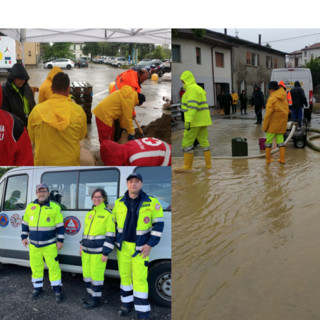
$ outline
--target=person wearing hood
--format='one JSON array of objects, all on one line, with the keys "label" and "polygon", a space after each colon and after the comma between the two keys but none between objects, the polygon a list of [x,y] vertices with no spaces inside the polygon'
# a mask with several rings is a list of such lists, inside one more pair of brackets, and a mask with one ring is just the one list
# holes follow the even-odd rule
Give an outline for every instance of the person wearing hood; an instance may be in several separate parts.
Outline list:
[{"label": "person wearing hood", "polygon": [[145,96],[137,92],[129,85],[121,86],[121,89],[117,90],[102,100],[91,112],[96,116],[96,120],[100,143],[105,139],[110,140],[114,140],[115,128],[115,120],[119,119],[120,123],[120,127],[128,132],[129,136],[129,140],[134,140],[135,131],[132,118],[134,107],[135,105],[141,106],[145,100]]},{"label": "person wearing hood", "polygon": [[35,103],[32,91],[28,83],[29,76],[26,70],[22,64],[17,63],[13,65],[7,78],[7,82],[2,85],[3,95],[2,109],[7,111],[17,116],[23,121],[25,126],[27,126],[28,117],[31,111],[35,105]]},{"label": "person wearing hood", "polygon": [[43,102],[49,99],[53,94],[51,87],[52,85],[52,80],[55,75],[60,72],[63,72],[61,68],[56,66],[54,66],[49,72],[46,79],[44,80],[39,89],[38,102],[38,104]]},{"label": "person wearing hood", "polygon": [[308,103],[303,89],[301,86],[299,81],[295,81],[294,86],[295,87],[291,89],[292,105],[292,121],[297,122],[298,122],[299,126],[299,128],[301,127],[302,119],[302,112],[304,104],[307,108],[308,107]]},{"label": "person wearing hood", "polygon": [[80,141],[83,140],[87,132],[87,124],[86,115],[81,106],[76,104],[68,95],[70,88],[70,81],[68,75],[62,72],[55,75],[52,81],[52,88],[53,94],[50,99],[37,105],[32,111],[29,118],[28,130],[31,141],[35,146],[35,165],[42,166],[73,166],[80,165]]},{"label": "person wearing hood", "polygon": [[233,90],[232,91],[232,95],[231,93],[232,101],[232,114],[236,114],[237,104],[239,98],[237,93]]},{"label": "person wearing hood", "polygon": [[0,155],[1,153],[0,162],[0,166],[33,166],[33,156],[31,143],[25,126],[22,120],[15,115],[1,109],[2,101],[2,88],[0,85]]},{"label": "person wearing hood", "polygon": [[268,86],[269,94],[270,95],[267,101],[266,112],[263,123],[263,131],[266,132],[266,140],[265,144],[266,156],[266,163],[269,164],[273,161],[271,158],[271,150],[273,139],[275,139],[280,152],[280,159],[277,160],[284,165],[285,161],[285,156],[284,133],[286,132],[289,109],[286,92],[280,87],[276,81],[271,81]]},{"label": "person wearing hood", "polygon": [[251,106],[254,106],[255,108],[255,112],[257,119],[257,120],[255,124],[261,124],[262,122],[262,107],[263,109],[265,105],[264,102],[264,96],[262,92],[257,84],[254,85],[254,90],[252,96]]},{"label": "person wearing hood", "polygon": [[186,91],[183,96],[186,112],[184,113],[185,121],[185,125],[184,136],[182,142],[182,146],[184,154],[184,164],[182,169],[176,169],[175,172],[183,172],[186,170],[191,170],[193,161],[193,144],[196,138],[203,149],[206,165],[207,168],[211,168],[211,158],[210,145],[208,139],[208,133],[207,126],[212,124],[212,122],[209,107],[207,103],[206,93],[204,89],[197,84],[193,75],[190,71],[184,71],[180,78]]}]

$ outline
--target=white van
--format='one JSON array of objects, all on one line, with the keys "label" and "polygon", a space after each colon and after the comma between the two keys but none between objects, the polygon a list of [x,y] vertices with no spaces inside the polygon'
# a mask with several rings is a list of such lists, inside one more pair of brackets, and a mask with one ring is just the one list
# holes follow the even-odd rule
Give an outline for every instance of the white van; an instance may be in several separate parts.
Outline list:
[{"label": "white van", "polygon": [[[162,237],[158,245],[151,250],[149,266],[149,294],[152,301],[160,305],[171,306],[171,167],[20,167],[8,171],[0,178],[0,263],[5,263],[29,266],[29,256],[28,249],[23,246],[21,240],[21,223],[27,204],[36,199],[35,193],[37,184],[44,183],[48,185],[50,193],[50,199],[59,203],[64,217],[65,231],[64,247],[59,253],[60,266],[63,271],[78,273],[82,273],[81,260],[79,253],[79,247],[83,232],[85,215],[92,207],[91,194],[98,186],[106,191],[108,196],[109,208],[112,209],[116,199],[124,194],[127,189],[126,178],[131,172],[139,172],[143,178],[143,189],[146,193],[157,197],[164,210],[164,229]],[[119,277],[116,254],[115,249],[109,256],[106,272],[107,276]]]},{"label": "white van", "polygon": [[1,36],[0,34],[0,72],[5,72],[10,71],[12,67],[16,62],[16,45],[15,40],[7,36]]},{"label": "white van", "polygon": [[273,68],[270,81],[276,81],[278,82],[282,80],[285,84],[288,92],[294,87],[295,81],[299,81],[304,91],[308,102],[308,106],[305,110],[304,115],[307,120],[311,121],[311,115],[313,107],[313,85],[311,73],[310,69],[306,68],[281,68],[277,69],[274,69]]}]

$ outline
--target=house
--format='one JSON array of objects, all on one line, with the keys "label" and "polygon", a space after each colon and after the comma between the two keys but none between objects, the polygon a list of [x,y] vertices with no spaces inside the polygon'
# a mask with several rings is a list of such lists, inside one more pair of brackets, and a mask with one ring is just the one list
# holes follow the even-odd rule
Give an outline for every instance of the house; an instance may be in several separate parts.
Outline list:
[{"label": "house", "polygon": [[315,59],[320,57],[320,43],[315,43],[315,44],[308,46],[304,47],[306,48],[301,49],[302,53],[302,64],[304,65],[310,61],[311,59]]},{"label": "house", "polygon": [[70,47],[70,48],[74,55],[74,60],[76,61],[80,59],[80,58],[84,56],[84,54],[83,54],[82,50],[85,45],[85,43],[73,43]]},{"label": "house", "polygon": [[302,60],[302,52],[301,50],[297,50],[288,54],[288,62],[287,66],[290,68],[302,67],[301,66],[303,65]]},{"label": "house", "polygon": [[180,75],[185,70],[189,70],[194,73],[197,83],[204,86],[204,88],[207,92],[207,99],[209,106],[213,106],[217,104],[217,95],[224,90],[235,90],[238,94],[245,88],[249,97],[252,93],[255,82],[260,86],[263,93],[266,93],[267,86],[270,79],[273,68],[285,68],[286,53],[261,45],[261,36],[259,36],[257,44],[255,43],[235,37],[227,35],[227,29],[224,34],[206,29],[202,38],[198,36],[190,29],[174,29],[172,39],[172,56],[173,60],[172,95],[174,102],[179,102],[179,97],[178,93],[181,87]]}]

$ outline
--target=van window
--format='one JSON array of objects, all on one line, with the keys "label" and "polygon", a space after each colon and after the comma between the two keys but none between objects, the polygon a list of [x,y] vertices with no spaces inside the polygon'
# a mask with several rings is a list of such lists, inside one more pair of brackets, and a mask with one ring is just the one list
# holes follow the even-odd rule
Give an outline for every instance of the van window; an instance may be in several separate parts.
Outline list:
[{"label": "van window", "polygon": [[8,177],[7,182],[6,190],[5,193],[4,210],[8,211],[15,210],[22,210],[26,208],[27,202],[28,175],[18,175],[16,176],[12,176]]},{"label": "van window", "polygon": [[102,169],[104,170],[99,170],[81,171],[79,181],[79,209],[84,209],[88,210],[92,208],[92,203],[91,196],[94,190],[98,188],[102,188],[106,191],[108,198],[108,204],[114,204],[119,194],[119,188],[120,172],[116,169]]},{"label": "van window", "polygon": [[[0,184],[0,205],[2,202],[3,195],[4,185],[4,181],[6,180],[3,180]],[[0,212],[1,210],[1,205],[0,207]]]},{"label": "van window", "polygon": [[143,188],[142,186],[143,191],[152,196],[157,197],[164,211],[165,210],[171,211],[171,167],[139,167],[134,171],[141,174],[143,178]]}]

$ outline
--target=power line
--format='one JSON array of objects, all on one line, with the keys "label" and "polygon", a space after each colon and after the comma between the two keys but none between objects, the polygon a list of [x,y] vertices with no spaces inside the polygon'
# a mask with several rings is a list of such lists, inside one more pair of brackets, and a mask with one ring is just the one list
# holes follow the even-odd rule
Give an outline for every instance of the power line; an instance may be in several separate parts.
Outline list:
[{"label": "power line", "polygon": [[301,36],[294,37],[282,39],[277,40],[265,41],[262,43],[267,43],[276,42],[290,40],[294,39],[307,37],[316,35],[320,35],[320,33],[317,33],[313,34]]}]

